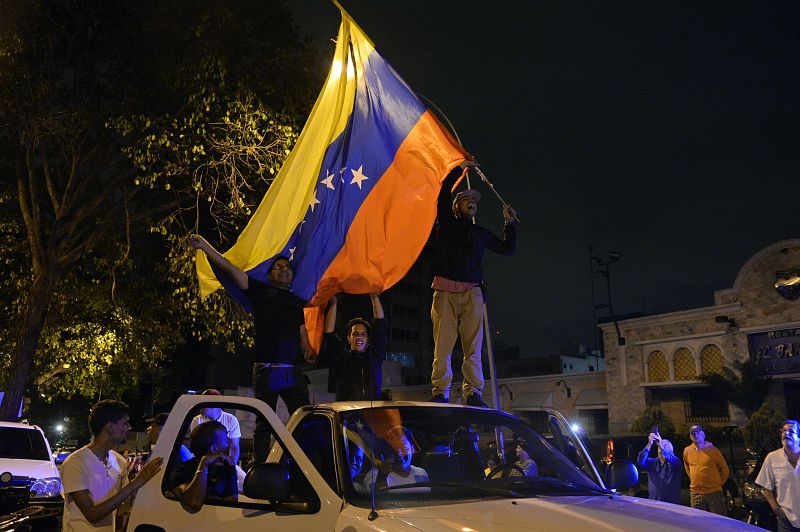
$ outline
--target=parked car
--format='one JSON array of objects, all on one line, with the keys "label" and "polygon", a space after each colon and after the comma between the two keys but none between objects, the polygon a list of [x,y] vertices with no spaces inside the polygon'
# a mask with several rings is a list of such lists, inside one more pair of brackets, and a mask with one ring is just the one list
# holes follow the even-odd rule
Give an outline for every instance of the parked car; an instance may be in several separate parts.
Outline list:
[{"label": "parked car", "polygon": [[[221,529],[303,531],[319,530],[384,531],[527,530],[553,531],[610,530],[757,530],[746,524],[705,512],[617,494],[606,483],[561,414],[550,412],[552,438],[548,441],[519,418],[494,410],[455,405],[409,402],[343,402],[305,407],[296,411],[285,427],[267,404],[249,397],[184,396],[177,400],[152,454],[164,458],[164,468],[139,491],[133,505],[127,530],[138,532],[168,530],[216,531]],[[273,442],[266,462],[250,467],[237,500],[209,500],[195,513],[188,512],[175,497],[168,479],[180,460],[179,453],[193,416],[207,406],[232,410],[249,425],[256,416],[269,425]],[[536,471],[524,475],[508,452],[522,444],[536,465]],[[630,469],[612,464],[610,470],[623,488],[630,479]],[[500,463],[487,471],[484,457],[495,451],[504,455]]]},{"label": "parked car", "polygon": [[46,520],[55,522],[63,509],[62,487],[59,472],[57,468],[48,442],[42,430],[37,426],[24,423],[0,422],[0,517],[21,511],[28,522]]}]

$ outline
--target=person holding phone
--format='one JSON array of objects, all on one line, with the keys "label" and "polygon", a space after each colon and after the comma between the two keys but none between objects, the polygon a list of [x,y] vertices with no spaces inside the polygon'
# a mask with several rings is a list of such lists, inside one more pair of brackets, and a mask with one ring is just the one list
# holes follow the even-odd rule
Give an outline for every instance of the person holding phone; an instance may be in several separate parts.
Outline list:
[{"label": "person holding phone", "polygon": [[[648,485],[649,499],[676,504],[680,504],[680,490],[682,465],[680,459],[675,455],[672,443],[659,435],[657,427],[653,427],[652,431],[649,435],[647,445],[640,451],[637,461],[640,468],[648,473]],[[657,457],[649,457],[650,452],[653,445],[657,447]]]}]

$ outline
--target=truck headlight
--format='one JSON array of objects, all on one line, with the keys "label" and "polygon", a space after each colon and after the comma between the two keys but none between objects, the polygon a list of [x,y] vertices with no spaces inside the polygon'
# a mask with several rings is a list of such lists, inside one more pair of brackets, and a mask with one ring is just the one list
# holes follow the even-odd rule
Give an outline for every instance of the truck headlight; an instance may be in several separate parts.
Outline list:
[{"label": "truck headlight", "polygon": [[41,498],[58,496],[62,490],[62,485],[59,477],[52,477],[48,478],[44,478],[38,479],[32,484],[30,489],[31,493],[31,498]]}]

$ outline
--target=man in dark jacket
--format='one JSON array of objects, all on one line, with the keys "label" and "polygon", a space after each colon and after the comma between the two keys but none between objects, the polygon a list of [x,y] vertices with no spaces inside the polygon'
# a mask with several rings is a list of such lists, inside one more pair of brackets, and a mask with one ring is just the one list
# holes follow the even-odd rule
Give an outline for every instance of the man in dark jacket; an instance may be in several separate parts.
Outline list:
[{"label": "man in dark jacket", "polygon": [[[648,491],[650,499],[673,503],[680,504],[680,496],[682,469],[681,461],[674,453],[673,446],[669,440],[663,439],[656,433],[650,433],[648,439],[648,443],[640,452],[637,459],[640,468],[648,472]],[[658,456],[654,458],[649,457],[650,449],[655,444],[658,450]]]},{"label": "man in dark jacket", "polygon": [[329,364],[329,382],[336,394],[335,401],[372,400],[379,400],[381,395],[382,373],[382,363],[385,358],[388,342],[388,328],[382,305],[377,294],[370,294],[373,310],[373,320],[372,324],[361,318],[353,318],[347,325],[347,345],[344,344],[334,332],[337,312],[337,300],[335,296],[329,302],[325,322],[324,334],[319,356]]},{"label": "man in dark jacket", "polygon": [[434,294],[431,312],[435,345],[432,372],[432,402],[448,402],[452,378],[451,357],[456,338],[460,335],[464,354],[462,369],[464,377],[462,393],[468,405],[487,407],[481,396],[484,384],[481,360],[484,300],[481,286],[483,279],[481,264],[483,254],[486,248],[503,255],[512,255],[515,249],[516,237],[516,213],[510,205],[503,205],[505,224],[502,240],[483,227],[474,223],[480,193],[470,189],[459,192],[451,203],[450,196],[453,187],[465,168],[478,165],[474,160],[466,160],[444,179],[438,200],[438,229],[435,246],[436,252],[433,284]]}]

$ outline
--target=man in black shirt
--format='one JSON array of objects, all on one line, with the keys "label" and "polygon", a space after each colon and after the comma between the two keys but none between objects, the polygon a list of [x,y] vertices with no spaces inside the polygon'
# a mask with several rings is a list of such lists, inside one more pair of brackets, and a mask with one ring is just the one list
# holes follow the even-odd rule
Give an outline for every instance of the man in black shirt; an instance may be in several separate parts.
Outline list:
[{"label": "man in black shirt", "polygon": [[[297,408],[310,403],[306,378],[300,371],[301,352],[307,362],[315,359],[304,323],[303,301],[289,290],[294,275],[287,257],[279,256],[273,260],[268,274],[269,284],[252,277],[229,261],[217,251],[201,236],[195,234],[189,239],[192,246],[205,252],[212,266],[228,276],[244,293],[251,302],[255,329],[255,345],[252,376],[253,380],[254,397],[263,401],[275,411],[279,395],[284,399],[290,416]],[[265,462],[269,438],[269,427],[265,419],[257,415],[254,436],[254,457],[256,462]]]},{"label": "man in black shirt", "polygon": [[388,344],[388,326],[378,294],[370,294],[373,310],[373,320],[372,325],[362,318],[354,318],[347,323],[347,344],[345,345],[334,332],[337,313],[337,300],[335,295],[329,302],[320,354],[320,358],[327,361],[329,365],[329,391],[336,391],[335,401],[380,400],[382,379],[382,363],[385,358]]},{"label": "man in black shirt", "polygon": [[468,159],[449,173],[443,182],[438,199],[438,228],[435,243],[436,252],[432,287],[434,291],[431,313],[435,345],[432,369],[432,402],[448,402],[452,378],[451,357],[456,338],[460,335],[464,354],[462,369],[464,378],[462,393],[466,403],[473,406],[487,407],[481,396],[484,383],[481,359],[483,336],[483,311],[484,303],[482,287],[483,277],[481,263],[484,251],[488,249],[502,255],[514,254],[516,239],[516,213],[510,205],[503,205],[504,230],[502,239],[473,221],[481,194],[471,188],[460,192],[450,201],[450,192],[465,168],[478,166],[474,160]]}]

